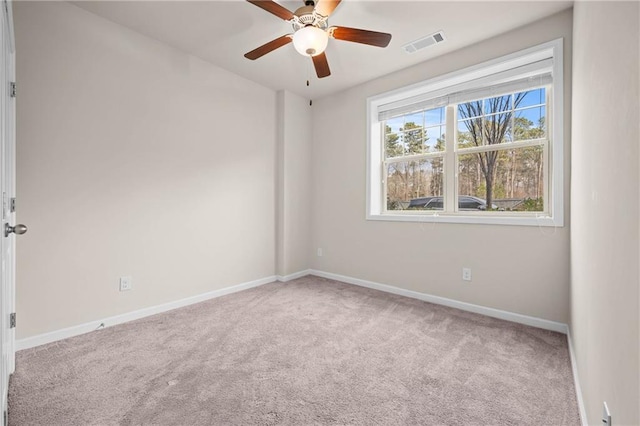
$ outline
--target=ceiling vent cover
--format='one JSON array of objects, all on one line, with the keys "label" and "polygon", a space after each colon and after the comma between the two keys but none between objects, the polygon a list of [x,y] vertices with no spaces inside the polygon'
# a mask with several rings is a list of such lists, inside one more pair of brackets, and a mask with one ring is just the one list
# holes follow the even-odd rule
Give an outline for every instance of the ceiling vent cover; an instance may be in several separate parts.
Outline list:
[{"label": "ceiling vent cover", "polygon": [[438,32],[422,38],[413,41],[403,46],[403,50],[407,53],[414,53],[420,50],[433,45],[444,42],[446,40],[443,31],[438,31]]}]

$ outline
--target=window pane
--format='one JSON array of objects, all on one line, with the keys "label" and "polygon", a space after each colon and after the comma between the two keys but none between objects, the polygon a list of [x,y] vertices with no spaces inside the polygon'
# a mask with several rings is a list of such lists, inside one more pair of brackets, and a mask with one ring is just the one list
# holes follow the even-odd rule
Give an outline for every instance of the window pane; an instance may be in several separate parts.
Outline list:
[{"label": "window pane", "polygon": [[508,111],[512,109],[512,95],[506,95],[493,98],[485,99],[484,104],[484,114],[488,114],[495,113],[504,112]]},{"label": "window pane", "polygon": [[400,131],[404,124],[404,117],[400,116],[401,117],[396,117],[386,121],[385,124],[385,133],[389,133],[393,132],[396,133],[400,132]]},{"label": "window pane", "polygon": [[480,146],[483,144],[482,129],[482,118],[477,118],[475,119],[458,121],[458,131],[457,142],[458,148],[466,148],[476,146]]},{"label": "window pane", "polygon": [[420,112],[412,113],[404,116],[405,130],[408,128],[422,127],[424,124],[424,112]]},{"label": "window pane", "polygon": [[524,92],[516,93],[514,96],[515,109],[529,106],[545,104],[546,100],[545,88],[536,89]]},{"label": "window pane", "polygon": [[426,149],[427,152],[445,151],[445,126],[438,126],[436,127],[431,127],[426,129],[427,132]]},{"label": "window pane", "polygon": [[458,105],[458,119],[465,119],[482,116],[483,114],[482,107],[483,103],[482,99],[478,101],[474,101]]},{"label": "window pane", "polygon": [[396,210],[415,209],[424,210],[427,203],[435,196],[441,196],[443,189],[443,157],[438,157],[417,161],[413,161],[393,163],[387,165],[387,176],[386,180],[387,190],[387,210]]},{"label": "window pane", "polygon": [[404,148],[402,144],[400,139],[400,135],[396,133],[387,133],[385,136],[385,157],[389,158],[402,156],[404,152]]},{"label": "window pane", "polygon": [[545,124],[545,107],[535,107],[518,111],[515,113],[514,126],[514,134],[515,140],[529,140],[544,137],[546,133]]},{"label": "window pane", "polygon": [[484,127],[484,138],[485,144],[492,145],[504,143],[512,141],[511,126],[511,121],[512,113],[504,113],[502,114],[496,114],[488,116],[485,120]]},{"label": "window pane", "polygon": [[[538,146],[481,153],[459,155],[458,182],[459,205],[461,209],[463,197],[476,197],[484,201],[478,210],[539,211],[544,211],[543,200],[544,193],[543,168],[543,146]],[[491,208],[487,208],[489,198],[491,198]],[[491,189],[488,194],[487,188]]]},{"label": "window pane", "polygon": [[445,107],[425,111],[426,119],[426,125],[431,126],[439,124],[445,124]]},{"label": "window pane", "polygon": [[404,131],[402,135],[402,142],[404,147],[404,151],[405,155],[409,155],[420,154],[424,152],[424,144],[425,140],[422,127],[416,125],[412,122],[410,122],[405,124]]}]

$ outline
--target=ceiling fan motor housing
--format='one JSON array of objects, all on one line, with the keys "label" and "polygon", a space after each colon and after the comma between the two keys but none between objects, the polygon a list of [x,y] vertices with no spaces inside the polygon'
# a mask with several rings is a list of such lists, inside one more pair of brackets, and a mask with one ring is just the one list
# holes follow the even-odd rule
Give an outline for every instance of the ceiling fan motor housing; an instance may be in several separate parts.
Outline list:
[{"label": "ceiling fan motor housing", "polygon": [[294,31],[298,31],[298,30],[307,26],[313,26],[321,29],[326,30],[328,26],[327,21],[327,17],[324,17],[316,12],[312,1],[312,4],[298,8],[294,13],[294,17],[291,21]]}]

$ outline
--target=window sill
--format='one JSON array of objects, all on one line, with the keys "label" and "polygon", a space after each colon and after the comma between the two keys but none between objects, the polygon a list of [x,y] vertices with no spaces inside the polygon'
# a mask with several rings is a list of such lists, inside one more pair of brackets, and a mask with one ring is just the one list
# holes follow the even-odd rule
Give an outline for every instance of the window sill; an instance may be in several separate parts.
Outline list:
[{"label": "window sill", "polygon": [[400,214],[387,213],[383,214],[368,214],[366,219],[376,221],[408,222],[425,223],[446,223],[469,224],[505,225],[547,227],[564,227],[562,221],[554,217],[545,215],[516,217],[512,216],[504,216],[499,214],[488,216],[473,215],[451,214],[438,213],[434,214]]}]

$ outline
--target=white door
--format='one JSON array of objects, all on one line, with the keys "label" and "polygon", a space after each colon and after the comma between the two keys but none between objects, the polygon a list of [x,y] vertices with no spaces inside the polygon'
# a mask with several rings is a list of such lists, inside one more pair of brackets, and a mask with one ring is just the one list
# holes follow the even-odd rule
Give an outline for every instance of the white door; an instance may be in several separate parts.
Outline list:
[{"label": "white door", "polygon": [[[0,278],[1,282],[0,320],[1,336],[0,340],[2,357],[0,364],[0,383],[2,394],[2,412],[6,417],[9,376],[15,369],[15,329],[11,319],[15,309],[15,233],[25,233],[26,229],[19,225],[14,227],[15,221],[15,205],[12,201],[15,197],[15,93],[14,89],[15,75],[13,25],[11,9],[11,3],[6,0],[2,0],[2,11],[3,17],[0,21],[0,143],[0,189],[2,193],[2,227],[0,228],[1,268]],[[6,425],[6,418],[2,422]]]}]

